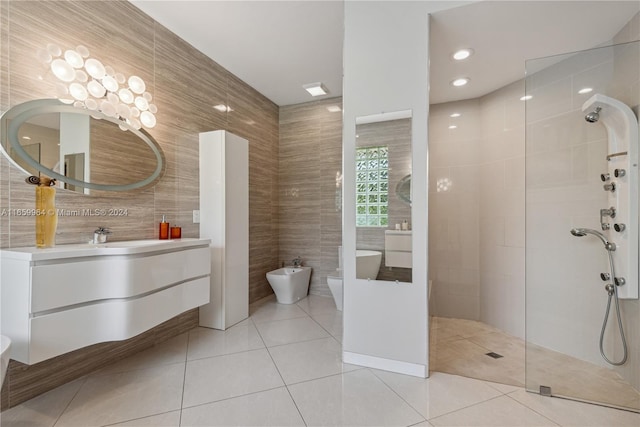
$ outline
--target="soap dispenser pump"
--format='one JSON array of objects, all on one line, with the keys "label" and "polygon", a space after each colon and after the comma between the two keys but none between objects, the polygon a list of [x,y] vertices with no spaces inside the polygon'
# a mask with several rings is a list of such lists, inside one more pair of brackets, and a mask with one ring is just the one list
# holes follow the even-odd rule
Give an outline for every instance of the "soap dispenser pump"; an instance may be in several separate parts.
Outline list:
[{"label": "soap dispenser pump", "polygon": [[164,240],[169,239],[169,224],[165,219],[165,215],[162,215],[162,220],[159,225],[159,239]]}]

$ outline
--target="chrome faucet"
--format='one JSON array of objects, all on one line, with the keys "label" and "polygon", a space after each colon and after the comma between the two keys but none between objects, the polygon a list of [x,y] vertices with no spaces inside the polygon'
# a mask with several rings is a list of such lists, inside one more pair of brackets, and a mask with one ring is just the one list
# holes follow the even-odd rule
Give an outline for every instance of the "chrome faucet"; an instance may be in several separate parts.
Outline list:
[{"label": "chrome faucet", "polygon": [[99,227],[94,231],[93,242],[91,243],[95,244],[106,243],[107,241],[107,236],[112,233],[111,232],[110,230],[104,227]]},{"label": "chrome faucet", "polygon": [[302,263],[302,260],[300,256],[297,257],[292,260],[292,262],[294,267],[301,267]]}]

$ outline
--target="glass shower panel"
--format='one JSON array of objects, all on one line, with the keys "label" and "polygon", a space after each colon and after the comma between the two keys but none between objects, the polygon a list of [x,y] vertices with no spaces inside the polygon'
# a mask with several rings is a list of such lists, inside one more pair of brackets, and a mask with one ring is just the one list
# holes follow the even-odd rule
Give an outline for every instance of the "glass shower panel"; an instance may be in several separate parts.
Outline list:
[{"label": "glass shower panel", "polygon": [[[637,233],[637,195],[627,202],[621,201],[626,186],[637,189],[637,160],[629,161],[625,171],[614,162],[631,159],[632,151],[637,153],[637,126],[627,136],[636,142],[621,155],[611,140],[619,137],[611,133],[613,105],[637,122],[640,99],[640,41],[527,61],[526,72],[526,388],[530,391],[640,411],[640,304],[637,298],[637,236],[628,233]],[[616,287],[614,279],[622,274],[611,277],[609,255],[631,280]],[[630,265],[623,258],[628,250],[635,251],[636,265]],[[618,323],[616,305],[617,293],[619,297],[620,321],[626,340],[625,344]],[[608,303],[610,308],[605,333],[600,338]],[[619,227],[625,221],[633,227]],[[628,357],[624,360],[626,343]]]}]

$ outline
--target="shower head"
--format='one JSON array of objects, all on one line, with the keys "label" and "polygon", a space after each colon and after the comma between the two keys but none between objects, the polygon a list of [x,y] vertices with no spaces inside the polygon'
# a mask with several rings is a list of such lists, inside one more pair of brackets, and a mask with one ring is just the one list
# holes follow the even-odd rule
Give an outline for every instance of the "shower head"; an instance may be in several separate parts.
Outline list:
[{"label": "shower head", "polygon": [[599,119],[599,113],[602,109],[602,108],[598,106],[595,110],[585,115],[585,120],[590,123],[594,123],[598,121]]},{"label": "shower head", "polygon": [[594,235],[600,239],[608,251],[615,251],[616,247],[615,243],[609,242],[605,236],[601,233],[595,230],[584,228],[575,228],[570,231],[573,236],[580,237],[586,236],[588,234]]}]

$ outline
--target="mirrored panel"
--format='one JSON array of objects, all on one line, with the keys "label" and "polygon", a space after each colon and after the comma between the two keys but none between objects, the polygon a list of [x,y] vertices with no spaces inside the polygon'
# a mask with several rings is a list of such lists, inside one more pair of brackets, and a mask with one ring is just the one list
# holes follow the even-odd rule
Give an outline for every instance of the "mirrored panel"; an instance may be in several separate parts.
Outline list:
[{"label": "mirrored panel", "polygon": [[356,276],[360,279],[407,282],[412,282],[411,190],[410,183],[412,159],[411,134],[412,119],[410,110],[359,117],[356,120],[356,153],[354,166],[356,175]]},{"label": "mirrored panel", "polygon": [[117,191],[133,190],[150,187],[160,179],[165,168],[164,156],[158,144],[147,132],[130,127],[127,123],[99,112],[77,108],[53,99],[31,101],[15,106],[4,114],[0,120],[2,133],[1,149],[14,165],[29,175],[44,175],[57,179],[62,187],[69,190],[89,194],[94,190]]}]

